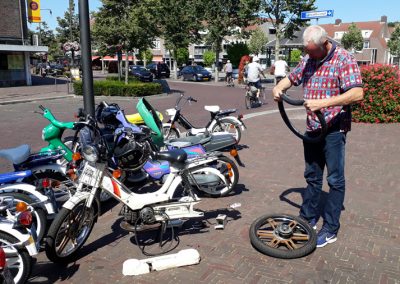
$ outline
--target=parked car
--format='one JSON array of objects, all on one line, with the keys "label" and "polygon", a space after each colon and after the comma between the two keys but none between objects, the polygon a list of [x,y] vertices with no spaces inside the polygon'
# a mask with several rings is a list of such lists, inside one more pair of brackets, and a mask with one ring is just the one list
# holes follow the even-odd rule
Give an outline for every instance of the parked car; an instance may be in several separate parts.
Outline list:
[{"label": "parked car", "polygon": [[232,78],[236,80],[238,79],[239,75],[239,69],[238,68],[234,68],[232,71]]},{"label": "parked car", "polygon": [[204,81],[208,81],[211,80],[211,73],[201,66],[186,66],[181,70],[182,80]]},{"label": "parked car", "polygon": [[141,81],[144,82],[152,82],[153,80],[153,74],[147,69],[140,65],[131,65],[130,67],[129,65],[130,73],[130,74],[137,78]]},{"label": "parked car", "polygon": [[154,77],[158,79],[163,77],[168,78],[170,78],[170,70],[167,64],[163,63],[151,63],[146,66],[146,67],[154,76]]}]

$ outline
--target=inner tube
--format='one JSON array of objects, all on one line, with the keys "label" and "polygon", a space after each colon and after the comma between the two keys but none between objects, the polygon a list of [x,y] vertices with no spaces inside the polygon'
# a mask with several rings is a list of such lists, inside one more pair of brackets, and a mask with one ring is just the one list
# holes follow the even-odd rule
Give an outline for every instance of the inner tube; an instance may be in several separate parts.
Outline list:
[{"label": "inner tube", "polygon": [[281,95],[282,101],[278,101],[278,107],[283,120],[287,126],[297,137],[301,138],[304,142],[309,143],[317,143],[324,139],[327,133],[327,125],[324,116],[320,111],[316,111],[315,113],[321,125],[321,129],[319,135],[315,137],[311,137],[305,136],[303,131],[300,131],[295,128],[290,121],[285,111],[283,101],[291,105],[298,106],[302,106],[304,103],[304,99],[294,99],[290,97],[285,94]]}]

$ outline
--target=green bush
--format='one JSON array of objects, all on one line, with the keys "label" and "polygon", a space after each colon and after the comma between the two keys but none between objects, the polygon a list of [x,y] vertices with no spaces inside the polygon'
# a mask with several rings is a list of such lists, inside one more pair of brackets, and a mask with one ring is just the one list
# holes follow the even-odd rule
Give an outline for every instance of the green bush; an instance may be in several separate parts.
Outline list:
[{"label": "green bush", "polygon": [[[119,80],[118,76],[108,76],[107,75],[106,80],[111,81],[119,81]],[[140,80],[133,76],[128,76],[128,82],[140,82]],[[121,82],[124,82],[125,81],[125,77],[124,74],[121,78]]]},{"label": "green bush", "polygon": [[354,106],[352,112],[354,122],[381,123],[400,122],[400,76],[399,69],[390,65],[381,65],[377,64],[375,65],[366,66],[361,68],[361,72],[363,81],[364,99],[361,103]]},{"label": "green bush", "polygon": [[[147,96],[154,95],[162,93],[162,86],[158,83],[145,83],[133,82],[126,85],[124,82],[109,80],[105,80],[101,81],[93,81],[94,96]],[[75,95],[83,95],[83,90],[82,83],[83,82],[79,81],[74,83],[74,87]]]}]

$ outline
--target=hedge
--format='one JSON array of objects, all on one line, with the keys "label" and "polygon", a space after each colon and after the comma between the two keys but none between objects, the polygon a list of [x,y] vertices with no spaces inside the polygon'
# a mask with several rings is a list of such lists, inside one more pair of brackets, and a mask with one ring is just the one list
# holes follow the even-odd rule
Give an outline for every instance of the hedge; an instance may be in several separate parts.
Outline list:
[{"label": "hedge", "polygon": [[352,113],[354,122],[381,123],[385,123],[400,122],[400,74],[398,68],[390,65],[385,65],[375,64],[377,65],[362,66],[361,71],[363,81],[364,99],[361,103],[354,105]]},{"label": "hedge", "polygon": [[[103,80],[99,81],[93,81],[94,96],[147,96],[154,95],[162,93],[162,86],[158,83],[147,83],[133,82],[126,85],[124,82],[108,80]],[[82,84],[81,80],[74,83],[74,89],[75,95],[83,95]]]}]

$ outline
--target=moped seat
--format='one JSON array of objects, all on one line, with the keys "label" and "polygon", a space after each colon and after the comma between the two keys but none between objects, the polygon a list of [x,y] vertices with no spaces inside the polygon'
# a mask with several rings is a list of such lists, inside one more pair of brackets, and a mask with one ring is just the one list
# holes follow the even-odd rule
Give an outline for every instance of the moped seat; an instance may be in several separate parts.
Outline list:
[{"label": "moped seat", "polygon": [[6,173],[0,174],[0,184],[5,183],[7,183],[13,181],[33,175],[31,174],[33,173],[29,170],[25,171],[22,171]]},{"label": "moped seat", "polygon": [[155,155],[154,159],[157,160],[162,160],[167,161],[171,163],[171,165],[183,165],[184,163],[187,159],[187,154],[184,150],[178,149],[175,149],[167,151],[163,152],[159,152],[155,153]]},{"label": "moped seat", "polygon": [[171,139],[166,141],[165,144],[170,145],[175,147],[174,143],[175,144],[179,144],[181,148],[182,147],[185,147],[200,144],[204,144],[210,141],[212,137],[212,135],[206,135],[208,136],[202,135],[199,135],[195,136],[190,136],[177,138]]},{"label": "moped seat", "polygon": [[217,116],[224,116],[228,115],[232,113],[234,113],[238,110],[236,109],[225,109],[227,110],[222,110],[217,113]]},{"label": "moped seat", "polygon": [[207,105],[203,107],[205,108],[204,109],[210,112],[215,113],[219,112],[220,111],[220,107],[216,105],[209,106]]},{"label": "moped seat", "polygon": [[30,146],[25,144],[22,145],[14,148],[12,148],[4,149],[0,150],[0,157],[4,158],[9,160],[15,165],[19,164],[27,160],[30,155]]}]

